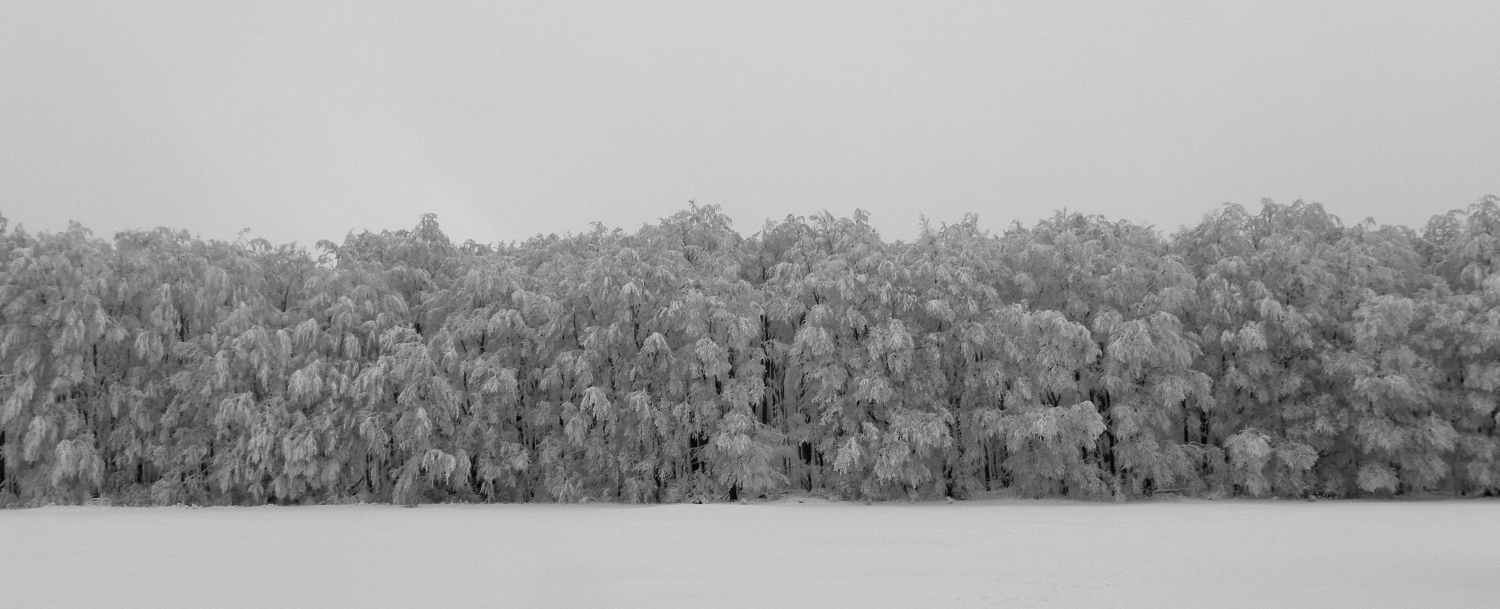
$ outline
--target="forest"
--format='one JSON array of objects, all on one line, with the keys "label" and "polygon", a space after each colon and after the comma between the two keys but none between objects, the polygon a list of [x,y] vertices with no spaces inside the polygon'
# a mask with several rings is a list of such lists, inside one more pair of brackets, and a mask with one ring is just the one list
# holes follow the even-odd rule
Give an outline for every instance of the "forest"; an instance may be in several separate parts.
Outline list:
[{"label": "forest", "polygon": [[78,223],[59,233],[31,233],[0,223],[0,505],[25,506],[106,500],[118,505],[496,502],[672,502],[740,500],[790,492],[872,500],[1015,496],[1123,500],[1166,493],[1210,497],[1355,497],[1494,495],[1500,485],[1500,198],[1488,196],[1466,209],[1435,216],[1421,230],[1366,221],[1348,226],[1315,203],[1225,205],[1169,237],[1149,226],[1066,212],[994,235],[970,217],[955,225],[924,225],[913,242],[884,242],[864,215],[788,217],[744,238],[717,207],[694,205],[633,233],[605,228],[508,244],[453,243],[429,214],[410,230],[367,232],[307,249],[258,239],[204,240],[164,228],[99,238]]}]

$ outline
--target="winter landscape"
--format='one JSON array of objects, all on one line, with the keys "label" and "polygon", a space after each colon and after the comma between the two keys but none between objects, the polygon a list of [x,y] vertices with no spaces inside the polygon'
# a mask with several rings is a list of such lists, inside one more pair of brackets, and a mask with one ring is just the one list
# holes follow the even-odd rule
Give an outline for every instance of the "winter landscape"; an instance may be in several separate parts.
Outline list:
[{"label": "winter landscape", "polygon": [[1496,607],[1500,602],[1500,57],[1494,50],[1500,3],[1223,3],[675,2],[213,3],[5,1],[0,14],[0,607]]}]

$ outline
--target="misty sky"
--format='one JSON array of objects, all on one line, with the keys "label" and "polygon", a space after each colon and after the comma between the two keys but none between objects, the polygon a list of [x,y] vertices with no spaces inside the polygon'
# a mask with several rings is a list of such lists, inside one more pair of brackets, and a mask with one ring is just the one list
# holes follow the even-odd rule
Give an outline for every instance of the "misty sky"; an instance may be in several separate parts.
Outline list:
[{"label": "misty sky", "polygon": [[232,239],[242,227],[278,243],[341,239],[350,230],[411,228],[423,212],[434,212],[451,238],[491,242],[588,230],[590,221],[633,230],[696,202],[721,205],[746,235],[771,218],[865,208],[886,239],[912,239],[922,212],[941,224],[976,212],[987,229],[1034,222],[1061,208],[1149,223],[1169,233],[1227,201],[1258,208],[1260,199],[1319,201],[1350,224],[1366,217],[1420,227],[1432,213],[1468,206],[1500,185],[1500,2],[950,3],[681,2],[675,3],[74,2],[0,1],[0,214],[31,229],[60,230],[72,218],[108,238],[117,230],[169,225],[209,238]]}]

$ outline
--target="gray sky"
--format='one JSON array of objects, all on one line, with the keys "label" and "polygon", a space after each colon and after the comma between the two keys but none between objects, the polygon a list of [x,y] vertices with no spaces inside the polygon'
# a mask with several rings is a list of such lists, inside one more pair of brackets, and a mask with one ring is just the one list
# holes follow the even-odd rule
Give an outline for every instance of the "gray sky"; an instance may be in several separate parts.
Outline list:
[{"label": "gray sky", "polygon": [[1033,222],[1062,207],[1176,229],[1229,200],[1255,208],[1262,197],[1319,201],[1351,223],[1365,218],[1421,226],[1432,213],[1468,205],[1500,187],[1500,2],[933,3],[694,2],[664,3],[82,2],[0,1],[0,213],[32,229],[57,230],[76,219],[103,237],[122,229],[166,225],[229,240],[243,227],[274,242],[340,240],[348,230],[408,228],[432,211],[452,238],[491,242],[586,230],[591,220],[632,230],[696,202],[721,205],[745,235],[769,218],[866,208],[886,239],[911,239],[922,213],[942,223],[976,212],[986,228]]}]

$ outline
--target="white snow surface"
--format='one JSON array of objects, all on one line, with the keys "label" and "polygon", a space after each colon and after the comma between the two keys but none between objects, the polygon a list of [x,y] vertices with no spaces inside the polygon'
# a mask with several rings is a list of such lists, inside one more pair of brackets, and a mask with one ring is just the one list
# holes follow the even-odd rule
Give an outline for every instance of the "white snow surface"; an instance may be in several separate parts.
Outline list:
[{"label": "white snow surface", "polygon": [[773,502],[696,505],[468,505],[205,508],[56,507],[0,511],[0,607],[359,607],[1500,607],[1500,501],[1165,501],[1118,504],[1004,500],[881,505],[787,499]]}]

